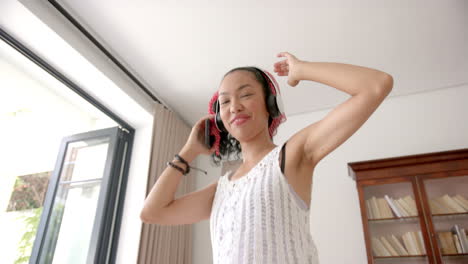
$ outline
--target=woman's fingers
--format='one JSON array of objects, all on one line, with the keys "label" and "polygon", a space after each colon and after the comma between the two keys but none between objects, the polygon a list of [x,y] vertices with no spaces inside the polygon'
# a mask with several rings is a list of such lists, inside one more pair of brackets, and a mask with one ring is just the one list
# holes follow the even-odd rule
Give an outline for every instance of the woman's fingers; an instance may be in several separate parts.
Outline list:
[{"label": "woman's fingers", "polygon": [[277,57],[285,57],[287,61],[291,63],[292,62],[296,61],[297,59],[296,57],[288,52],[281,52],[277,54]]},{"label": "woman's fingers", "polygon": [[203,122],[207,119],[212,118],[216,115],[212,114],[208,114],[206,115],[199,120],[201,122]]},{"label": "woman's fingers", "polygon": [[291,54],[287,52],[281,52],[277,54],[277,57],[285,57],[289,59],[289,56],[291,56]]},{"label": "woman's fingers", "polygon": [[288,64],[288,60],[286,60],[288,59],[284,60],[274,63],[275,68],[277,65],[278,67],[285,64]]},{"label": "woman's fingers", "polygon": [[294,87],[295,86],[299,83],[299,80],[295,80],[292,74],[294,74],[295,66],[299,60],[293,55],[288,52],[279,52],[276,57],[283,57],[287,59],[281,61],[274,64],[274,69],[278,76],[288,76],[288,83],[289,85]]},{"label": "woman's fingers", "polygon": [[282,71],[286,70],[289,70],[289,65],[285,63],[283,64],[281,64],[275,65],[274,69],[277,70],[284,70]]},{"label": "woman's fingers", "polygon": [[277,57],[283,57],[287,59],[275,63],[274,66],[274,70],[277,74],[279,76],[288,76],[288,84],[293,87],[297,85],[299,82],[299,80],[293,80],[293,78],[290,74],[290,67],[294,68],[298,59],[293,55],[288,52],[281,52],[277,54]]},{"label": "woman's fingers", "polygon": [[274,71],[280,74],[287,74],[289,71],[289,66],[286,60],[284,61],[278,62],[274,64]]},{"label": "woman's fingers", "polygon": [[281,66],[281,62],[278,62],[274,64],[274,71],[276,72],[280,70],[281,68],[280,64]]},{"label": "woman's fingers", "polygon": [[207,114],[197,121],[197,123],[193,126],[197,128],[197,129],[200,128],[204,128],[204,123],[206,119],[214,117],[214,115],[212,114]]}]

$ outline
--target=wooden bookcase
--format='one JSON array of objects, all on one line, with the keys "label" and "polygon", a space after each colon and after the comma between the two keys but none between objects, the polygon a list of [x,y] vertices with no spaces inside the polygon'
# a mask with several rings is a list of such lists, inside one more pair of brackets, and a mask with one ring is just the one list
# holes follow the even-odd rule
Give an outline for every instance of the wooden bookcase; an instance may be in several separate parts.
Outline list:
[{"label": "wooden bookcase", "polygon": [[[403,263],[407,264],[424,263],[440,263],[455,264],[468,263],[468,249],[460,251],[465,253],[453,252],[449,246],[450,231],[456,234],[456,225],[461,235],[461,228],[468,232],[468,210],[464,211],[460,209],[455,212],[456,205],[451,204],[450,208],[440,201],[460,201],[460,196],[468,200],[468,149],[456,150],[357,162],[348,163],[349,175],[356,181],[360,204],[367,255],[369,264],[392,263]],[[411,236],[414,240],[419,239],[424,246],[423,250],[416,250],[423,246],[410,243]],[[386,247],[388,256],[378,256],[377,252],[382,252],[381,246]],[[393,209],[384,208],[384,202],[391,208],[390,204],[400,206]],[[414,209],[409,208],[412,199]],[[404,249],[398,246],[398,241],[403,245]],[[388,249],[389,243],[395,251]],[[376,247],[381,250],[375,252]],[[402,255],[405,251],[409,255]],[[380,215],[384,218],[375,218]],[[398,217],[396,211],[402,216]],[[404,197],[406,202],[401,202]]]}]

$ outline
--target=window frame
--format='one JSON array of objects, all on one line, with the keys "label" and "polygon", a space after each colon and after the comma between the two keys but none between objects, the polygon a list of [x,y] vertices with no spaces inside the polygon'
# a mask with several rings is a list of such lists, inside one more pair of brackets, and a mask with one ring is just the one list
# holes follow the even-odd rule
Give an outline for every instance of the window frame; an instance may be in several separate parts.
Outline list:
[{"label": "window frame", "polygon": [[[108,184],[108,190],[107,197],[102,206],[107,209],[103,213],[102,226],[100,229],[100,237],[97,241],[96,246],[95,263],[115,263],[118,247],[120,230],[122,219],[127,182],[129,174],[129,168],[134,140],[135,133],[135,129],[106,107],[52,66],[13,37],[0,27],[0,39],[45,71],[51,75],[63,84],[117,123],[118,132],[116,138],[115,153],[111,168],[112,173],[120,177],[110,177]],[[40,247],[36,248],[36,242],[35,242],[29,263],[38,263],[37,255],[40,255]],[[36,235],[36,239],[42,239],[43,232],[45,227],[40,224]]]}]

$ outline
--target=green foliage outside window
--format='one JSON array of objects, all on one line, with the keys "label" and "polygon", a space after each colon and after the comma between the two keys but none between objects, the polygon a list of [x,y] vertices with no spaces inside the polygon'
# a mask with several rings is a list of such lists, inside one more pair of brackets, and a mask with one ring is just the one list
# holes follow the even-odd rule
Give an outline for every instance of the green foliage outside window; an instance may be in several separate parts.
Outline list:
[{"label": "green foliage outside window", "polygon": [[41,208],[36,208],[31,210],[32,214],[28,216],[21,216],[20,218],[25,224],[25,228],[26,232],[23,235],[19,243],[18,248],[18,256],[14,263],[19,264],[28,263],[31,253],[38,226],[40,219],[43,207],[39,207]]}]

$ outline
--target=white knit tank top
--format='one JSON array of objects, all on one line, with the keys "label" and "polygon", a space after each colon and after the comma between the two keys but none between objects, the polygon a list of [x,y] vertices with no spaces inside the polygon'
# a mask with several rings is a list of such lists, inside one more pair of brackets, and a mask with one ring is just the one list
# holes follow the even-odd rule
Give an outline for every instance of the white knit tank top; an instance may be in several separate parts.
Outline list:
[{"label": "white knit tank top", "polygon": [[278,159],[281,147],[277,146],[244,176],[237,180],[230,181],[229,177],[233,171],[229,171],[219,179],[212,207],[210,219],[210,232],[213,251],[213,264],[255,264],[259,263],[278,264],[292,264],[297,263],[318,264],[318,253],[310,232],[309,221],[309,210],[303,200],[298,196],[281,171]]}]

